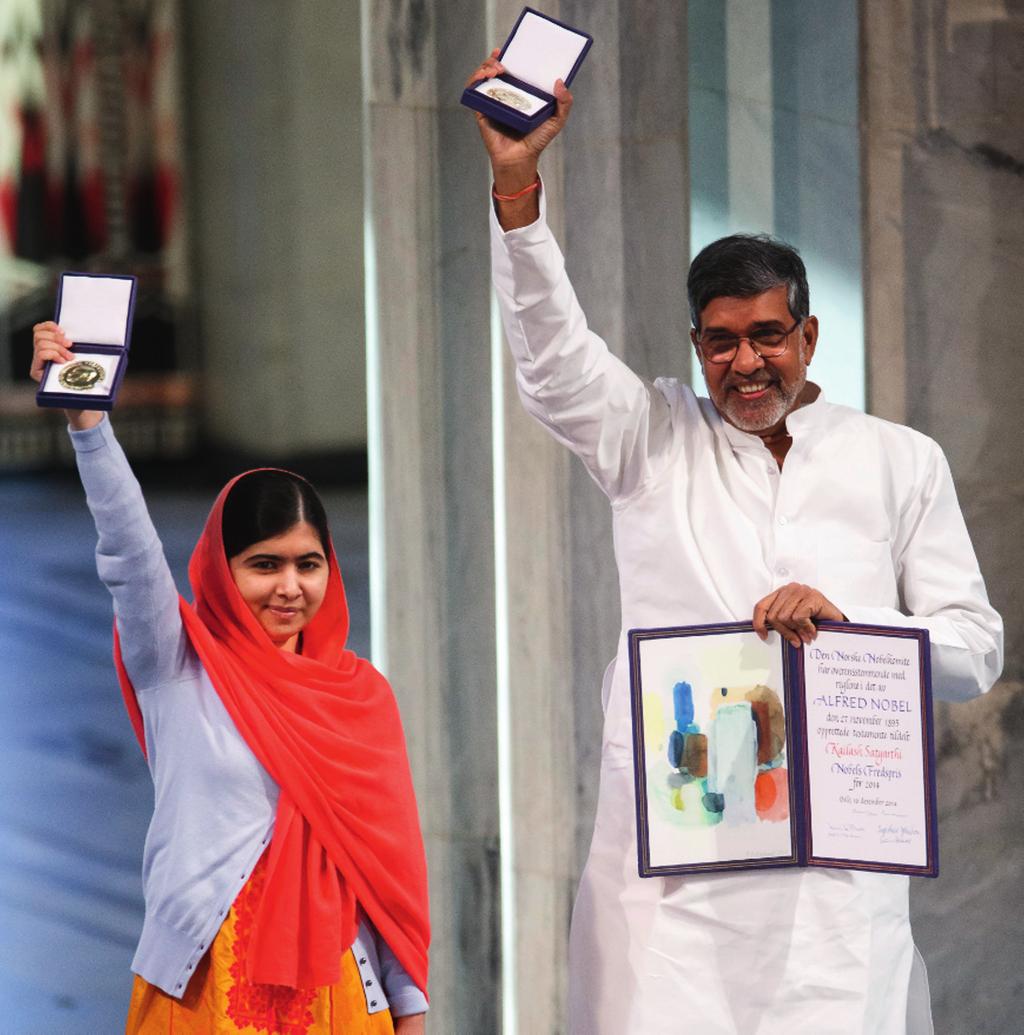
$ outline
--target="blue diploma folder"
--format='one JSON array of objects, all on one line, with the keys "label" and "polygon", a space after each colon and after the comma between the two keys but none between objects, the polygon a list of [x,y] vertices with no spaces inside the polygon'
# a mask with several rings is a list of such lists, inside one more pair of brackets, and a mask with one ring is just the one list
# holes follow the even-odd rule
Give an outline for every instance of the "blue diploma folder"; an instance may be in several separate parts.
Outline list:
[{"label": "blue diploma folder", "polygon": [[928,632],[920,629],[821,621],[816,640],[795,649],[773,631],[764,643],[747,623],[630,630],[629,647],[639,875],[645,877],[785,866],[818,866],[934,877],[938,875],[937,819]]}]

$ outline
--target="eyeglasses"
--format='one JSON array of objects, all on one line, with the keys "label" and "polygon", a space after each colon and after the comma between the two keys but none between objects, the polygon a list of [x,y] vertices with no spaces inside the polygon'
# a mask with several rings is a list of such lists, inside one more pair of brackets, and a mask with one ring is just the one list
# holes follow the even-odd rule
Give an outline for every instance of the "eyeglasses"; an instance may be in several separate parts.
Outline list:
[{"label": "eyeglasses", "polygon": [[776,358],[784,353],[788,347],[788,338],[802,323],[804,319],[797,319],[795,323],[786,330],[767,328],[759,329],[748,335],[734,335],[718,332],[702,335],[697,340],[700,350],[707,361],[714,364],[723,364],[730,363],[735,359],[741,342],[746,340],[758,358]]}]

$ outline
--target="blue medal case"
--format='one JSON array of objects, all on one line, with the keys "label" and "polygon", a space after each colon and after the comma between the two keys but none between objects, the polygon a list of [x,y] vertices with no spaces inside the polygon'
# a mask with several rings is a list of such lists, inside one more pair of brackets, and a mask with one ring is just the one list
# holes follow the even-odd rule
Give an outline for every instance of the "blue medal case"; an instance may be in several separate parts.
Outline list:
[{"label": "blue medal case", "polygon": [[106,367],[114,365],[110,357],[116,357],[116,366],[96,390],[80,391],[69,390],[59,384],[59,372],[67,364],[47,362],[36,396],[37,406],[74,409],[112,410],[126,369],[137,290],[136,276],[63,272],[60,278],[54,319],[72,340],[72,351],[79,359],[90,360]]},{"label": "blue medal case", "polygon": [[[479,80],[466,87],[461,98],[462,104],[521,134],[529,133],[554,113],[556,104],[553,92],[555,81],[560,78],[568,87],[574,78],[593,42],[591,35],[526,6],[520,15],[499,56],[507,71],[492,79]],[[512,91],[528,95],[536,109],[526,113],[481,92],[481,86],[490,83],[507,85]]]}]

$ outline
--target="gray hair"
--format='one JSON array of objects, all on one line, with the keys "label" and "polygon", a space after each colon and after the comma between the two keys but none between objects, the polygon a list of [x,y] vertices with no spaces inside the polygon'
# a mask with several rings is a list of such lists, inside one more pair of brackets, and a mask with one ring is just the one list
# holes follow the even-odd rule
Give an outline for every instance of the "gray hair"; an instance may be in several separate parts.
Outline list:
[{"label": "gray hair", "polygon": [[754,296],[781,285],[786,285],[788,305],[794,319],[804,320],[809,314],[809,291],[804,263],[795,248],[768,235],[736,234],[718,239],[702,249],[691,264],[687,280],[688,300],[693,328],[700,330],[700,314],[713,299],[724,296],[746,298]]}]

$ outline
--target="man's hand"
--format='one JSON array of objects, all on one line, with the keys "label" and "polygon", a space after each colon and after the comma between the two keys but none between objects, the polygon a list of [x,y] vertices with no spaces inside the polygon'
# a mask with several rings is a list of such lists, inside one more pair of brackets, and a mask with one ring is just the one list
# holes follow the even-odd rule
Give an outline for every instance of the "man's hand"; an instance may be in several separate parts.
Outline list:
[{"label": "man's hand", "polygon": [[[480,132],[495,172],[516,169],[532,168],[535,174],[539,156],[557,135],[565,124],[572,102],[572,96],[560,78],[555,84],[556,113],[528,134],[522,135],[500,126],[479,112],[474,112]],[[482,80],[492,78],[507,71],[497,58],[500,51],[496,48],[466,82],[467,88]],[[513,193],[514,190],[502,189],[502,184],[497,184],[499,193]],[[525,183],[518,184],[514,189],[518,189],[532,181],[532,177]]]},{"label": "man's hand", "polygon": [[424,1035],[425,1031],[425,1014],[421,1013],[396,1018],[394,1024],[395,1035]]},{"label": "man's hand", "polygon": [[769,629],[774,629],[794,647],[813,641],[818,634],[814,619],[838,621],[847,620],[841,611],[819,591],[808,586],[796,583],[789,583],[768,595],[755,604],[752,621],[754,629],[762,640],[766,640]]},{"label": "man's hand", "polygon": [[[33,326],[33,356],[30,369],[30,375],[36,382],[41,381],[46,363],[50,361],[58,363],[71,362],[76,356],[71,350],[72,342],[57,323],[49,320]],[[65,414],[71,426],[77,430],[84,430],[97,424],[102,420],[103,415],[102,411],[90,410],[65,410]]]},{"label": "man's hand", "polygon": [[[539,156],[564,127],[572,104],[572,95],[559,79],[555,84],[556,112],[527,135],[521,135],[498,125],[479,112],[474,112],[480,133],[490,158],[496,194],[508,195],[515,194],[536,181]],[[540,214],[535,190],[512,202],[498,202],[498,215],[503,228],[507,230],[533,222]],[[500,50],[495,49],[490,56],[467,80],[466,87],[506,72],[505,68],[497,59]]]}]

